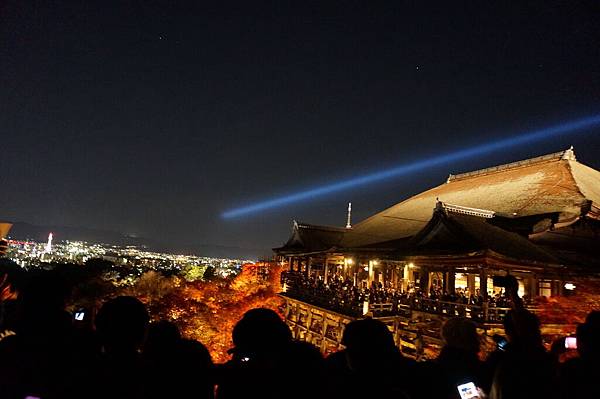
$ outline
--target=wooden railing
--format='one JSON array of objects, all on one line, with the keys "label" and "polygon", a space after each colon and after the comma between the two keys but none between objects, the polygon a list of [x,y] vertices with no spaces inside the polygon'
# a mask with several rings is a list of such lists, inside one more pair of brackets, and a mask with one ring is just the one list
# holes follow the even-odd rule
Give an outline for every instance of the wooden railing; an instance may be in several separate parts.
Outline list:
[{"label": "wooden railing", "polygon": [[450,317],[464,317],[483,322],[501,322],[510,308],[490,306],[488,304],[476,305],[442,301],[426,298],[411,298],[402,301],[396,304],[392,303],[375,303],[369,304],[369,312],[375,317],[393,316],[398,315],[409,316],[412,311],[418,311],[442,315]]}]

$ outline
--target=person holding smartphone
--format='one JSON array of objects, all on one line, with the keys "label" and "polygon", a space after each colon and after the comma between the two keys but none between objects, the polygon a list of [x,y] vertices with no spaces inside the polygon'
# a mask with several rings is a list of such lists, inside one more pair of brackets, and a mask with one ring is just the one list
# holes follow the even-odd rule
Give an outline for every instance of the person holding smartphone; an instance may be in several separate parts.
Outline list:
[{"label": "person holding smartphone", "polygon": [[477,356],[480,350],[480,340],[475,323],[468,319],[461,317],[455,317],[447,320],[442,326],[441,333],[444,344],[439,356],[434,360],[421,365],[423,376],[439,376],[438,382],[434,384],[428,384],[425,389],[429,391],[426,397],[437,398],[475,398],[480,396],[472,396],[472,392],[477,392],[482,383],[482,363]]},{"label": "person holding smartphone", "polygon": [[518,281],[512,276],[506,276],[505,286],[511,305],[511,310],[507,315],[504,321],[504,327],[508,342],[501,353],[495,351],[497,367],[493,370],[493,381],[489,395],[489,399],[528,398],[539,398],[552,399],[558,397],[557,374],[557,365],[554,357],[546,351],[542,343],[542,339],[539,318],[524,308],[521,298],[517,295]]},{"label": "person holding smartphone", "polygon": [[[569,350],[576,350],[580,357],[567,360],[560,368],[560,381],[563,397],[584,398],[600,398],[600,385],[597,378],[598,372],[598,363],[600,360],[600,311],[593,311],[587,317],[585,323],[579,325],[577,329],[577,336],[565,339],[565,347]],[[575,346],[576,344],[576,349],[569,349]]]}]

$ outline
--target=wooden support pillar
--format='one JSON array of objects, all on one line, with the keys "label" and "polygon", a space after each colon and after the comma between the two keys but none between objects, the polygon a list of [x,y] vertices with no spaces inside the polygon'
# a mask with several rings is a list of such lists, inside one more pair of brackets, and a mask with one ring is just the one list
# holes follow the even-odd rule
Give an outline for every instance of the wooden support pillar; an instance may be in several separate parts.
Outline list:
[{"label": "wooden support pillar", "polygon": [[563,292],[564,286],[564,282],[562,281],[556,280],[552,280],[551,285],[551,296],[561,296],[565,293]]},{"label": "wooden support pillar", "polygon": [[488,299],[488,289],[487,282],[488,276],[487,269],[483,268],[481,268],[479,278],[480,276],[480,293],[485,303]]},{"label": "wooden support pillar", "polygon": [[452,267],[447,273],[447,282],[448,280],[447,287],[447,293],[452,294],[456,291],[456,280],[455,269]]},{"label": "wooden support pillar", "polygon": [[402,268],[402,292],[406,292],[408,289],[409,283],[411,280],[411,271],[409,270],[409,266],[405,264]]},{"label": "wooden support pillar", "polygon": [[371,287],[374,280],[374,274],[375,276],[373,261],[368,261],[368,288],[370,288]]},{"label": "wooden support pillar", "polygon": [[525,286],[525,295],[532,299],[538,296],[538,281],[534,274],[527,279],[527,282]]},{"label": "wooden support pillar", "polygon": [[328,320],[325,313],[324,315],[323,313],[323,318],[322,329],[321,333],[322,337],[320,351],[321,349],[321,353],[325,353],[325,351],[327,347],[327,340],[326,336],[328,324]]},{"label": "wooden support pillar", "polygon": [[420,280],[420,289],[427,295],[429,294],[430,286],[430,274],[429,269],[425,267],[421,267],[420,274],[421,275]]},{"label": "wooden support pillar", "polygon": [[471,295],[475,293],[475,275],[471,273],[468,273],[467,276],[467,286],[469,293],[469,295]]},{"label": "wooden support pillar", "polygon": [[[312,343],[312,332],[311,328],[312,324],[312,318],[313,314],[312,311],[312,307],[307,310],[306,329],[307,329],[306,333],[305,338],[304,340],[307,342]],[[310,337],[309,339],[309,335],[310,333]]]},{"label": "wooden support pillar", "polygon": [[307,257],[306,263],[305,274],[307,278],[310,277],[311,265],[312,259],[311,257]]},{"label": "wooden support pillar", "polygon": [[327,256],[326,255],[324,262],[324,267],[323,265],[324,272],[324,276],[323,278],[324,284],[328,284],[329,262],[328,264],[329,260]]}]

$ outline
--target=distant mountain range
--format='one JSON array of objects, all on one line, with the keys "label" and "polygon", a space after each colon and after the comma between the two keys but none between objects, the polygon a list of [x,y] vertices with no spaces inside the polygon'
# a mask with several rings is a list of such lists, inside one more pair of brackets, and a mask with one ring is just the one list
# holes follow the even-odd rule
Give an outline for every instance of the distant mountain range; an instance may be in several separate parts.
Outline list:
[{"label": "distant mountain range", "polygon": [[130,236],[114,231],[80,227],[58,226],[42,226],[21,222],[13,222],[13,226],[9,233],[9,238],[23,240],[30,239],[41,242],[46,241],[50,232],[54,234],[56,240],[85,241],[95,243],[109,244],[121,246],[132,245],[144,247],[151,251],[175,253],[181,253],[212,257],[242,259],[257,259],[271,255],[267,250],[204,244],[194,245],[186,245],[175,247],[154,239]]}]

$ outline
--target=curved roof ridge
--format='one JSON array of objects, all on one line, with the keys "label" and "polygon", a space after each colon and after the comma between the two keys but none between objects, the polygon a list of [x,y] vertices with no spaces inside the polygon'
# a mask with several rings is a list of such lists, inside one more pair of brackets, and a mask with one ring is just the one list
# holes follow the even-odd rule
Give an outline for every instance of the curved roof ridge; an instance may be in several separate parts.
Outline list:
[{"label": "curved roof ridge", "polygon": [[473,171],[456,174],[450,174],[447,180],[448,183],[455,181],[488,174],[526,166],[537,163],[546,162],[564,159],[572,161],[576,161],[573,147],[570,147],[569,149],[553,153],[535,157],[513,162],[490,167],[485,168]]},{"label": "curved roof ridge", "polygon": [[444,209],[449,212],[474,216],[485,218],[493,218],[495,215],[495,211],[491,210],[471,207],[463,206],[455,204],[447,203],[440,201],[438,203],[440,207]]},{"label": "curved roof ridge", "polygon": [[480,173],[469,178],[459,179],[450,184],[444,183],[405,199],[357,223],[344,236],[344,245],[354,246],[392,240],[413,235],[429,222],[431,211],[439,201],[456,206],[453,213],[465,213],[490,216],[493,210],[495,215],[513,218],[556,213],[557,222],[571,221],[586,211],[588,216],[600,221],[600,172],[576,161],[573,149],[534,158],[529,161],[520,163],[518,167],[504,168],[494,173]]},{"label": "curved roof ridge", "polygon": [[300,228],[305,228],[323,230],[341,232],[348,230],[347,228],[341,227],[323,225],[319,225],[294,221],[295,225]]}]

